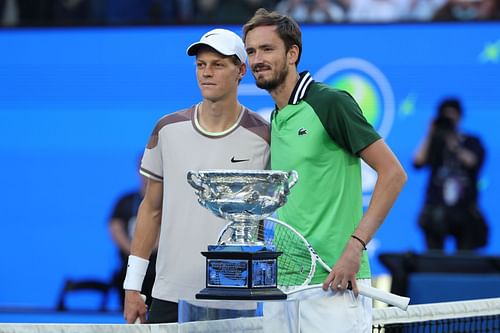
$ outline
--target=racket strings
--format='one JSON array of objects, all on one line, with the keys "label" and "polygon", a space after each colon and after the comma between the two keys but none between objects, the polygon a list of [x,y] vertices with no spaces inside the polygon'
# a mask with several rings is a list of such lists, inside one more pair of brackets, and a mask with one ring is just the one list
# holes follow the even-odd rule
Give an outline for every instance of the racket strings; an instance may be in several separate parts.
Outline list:
[{"label": "racket strings", "polygon": [[[266,220],[258,227],[258,232],[257,239],[272,250],[283,253],[278,258],[278,287],[299,286],[308,284],[313,276],[315,268],[314,264],[314,260],[307,246],[300,237],[288,228],[272,221]],[[234,238],[235,228],[231,223],[219,234],[218,245],[224,245],[231,244]]]},{"label": "racket strings", "polygon": [[305,243],[294,233],[289,229],[281,225],[265,220],[263,228],[258,231],[264,234],[259,234],[259,238],[264,240],[265,244],[274,246],[275,251],[282,252],[278,259],[278,286],[300,286],[308,283],[314,272],[313,262],[309,251]]}]

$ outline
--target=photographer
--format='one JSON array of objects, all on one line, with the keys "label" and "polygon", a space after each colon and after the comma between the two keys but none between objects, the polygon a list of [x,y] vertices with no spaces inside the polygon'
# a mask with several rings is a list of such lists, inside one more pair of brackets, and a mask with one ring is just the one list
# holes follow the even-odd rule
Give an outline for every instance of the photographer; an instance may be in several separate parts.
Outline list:
[{"label": "photographer", "polygon": [[484,160],[485,152],[480,140],[474,136],[461,133],[458,126],[463,115],[460,101],[456,99],[445,99],[440,103],[437,116],[432,122],[428,133],[415,155],[413,163],[416,168],[428,166],[431,172],[427,187],[424,205],[419,217],[419,225],[424,233],[428,250],[443,250],[446,237],[451,236],[455,238],[457,250],[466,251],[475,250],[486,245],[488,236],[488,228],[483,216],[478,207],[478,195],[477,184],[479,172]]}]

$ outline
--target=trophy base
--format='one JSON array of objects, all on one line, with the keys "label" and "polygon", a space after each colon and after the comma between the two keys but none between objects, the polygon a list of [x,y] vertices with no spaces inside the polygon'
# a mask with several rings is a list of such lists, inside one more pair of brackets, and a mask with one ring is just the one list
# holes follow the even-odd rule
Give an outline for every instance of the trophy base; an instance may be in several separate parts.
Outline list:
[{"label": "trophy base", "polygon": [[230,300],[283,300],[287,298],[287,295],[277,288],[254,289],[248,288],[241,289],[212,287],[207,287],[202,290],[197,294],[195,295],[196,299]]},{"label": "trophy base", "polygon": [[285,300],[287,295],[277,288],[277,259],[281,254],[281,252],[270,251],[260,246],[241,246],[230,245],[226,246],[209,247],[210,251],[201,253],[206,257],[206,288],[195,295],[197,299],[230,300]]}]

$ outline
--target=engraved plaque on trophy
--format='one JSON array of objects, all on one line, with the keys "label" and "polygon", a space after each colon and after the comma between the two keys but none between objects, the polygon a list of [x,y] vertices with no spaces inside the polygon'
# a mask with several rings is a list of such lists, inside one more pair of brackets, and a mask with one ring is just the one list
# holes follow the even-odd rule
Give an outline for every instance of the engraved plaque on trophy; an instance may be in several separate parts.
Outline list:
[{"label": "engraved plaque on trophy", "polygon": [[196,191],[199,203],[214,214],[227,220],[229,224],[224,231],[224,238],[219,239],[217,244],[208,246],[208,251],[202,253],[206,258],[206,288],[195,295],[197,299],[222,299],[255,300],[286,299],[286,295],[277,288],[277,259],[281,253],[276,251],[273,246],[265,245],[263,239],[259,239],[263,220],[273,214],[277,209],[285,204],[291,187],[298,181],[297,171],[288,172],[272,170],[203,170],[188,172],[187,177],[189,183]]}]

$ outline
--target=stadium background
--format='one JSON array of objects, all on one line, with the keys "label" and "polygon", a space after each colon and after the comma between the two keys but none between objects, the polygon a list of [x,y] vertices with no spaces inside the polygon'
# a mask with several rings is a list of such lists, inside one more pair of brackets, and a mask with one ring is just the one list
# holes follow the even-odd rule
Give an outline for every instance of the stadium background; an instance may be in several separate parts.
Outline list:
[{"label": "stadium background", "polygon": [[[107,218],[118,195],[137,187],[136,162],[156,121],[163,115],[197,102],[200,98],[194,75],[194,59],[185,55],[185,48],[211,26],[139,28],[6,29],[0,33],[0,155],[1,213],[0,260],[2,264],[0,280],[0,306],[53,308],[66,278],[82,279],[87,278],[109,279],[117,264],[117,256],[107,229]],[[382,132],[408,172],[409,180],[395,206],[371,245],[372,267],[375,275],[387,272],[376,257],[383,252],[424,251],[423,237],[416,225],[416,217],[422,202],[427,173],[414,170],[411,164],[412,155],[426,130],[439,100],[446,96],[458,96],[464,102],[465,116],[462,128],[481,136],[488,152],[480,183],[481,203],[491,228],[489,245],[480,253],[494,255],[500,253],[499,198],[500,141],[497,132],[500,121],[498,92],[500,85],[500,24],[496,23],[433,24],[335,25],[303,26],[304,53],[299,68],[309,70],[318,79],[350,89],[376,127]],[[250,72],[243,80],[240,95],[244,104],[266,115],[273,103],[265,92],[255,89]],[[372,176],[364,173],[364,194],[369,198]],[[239,34],[240,26],[227,26]]]}]

